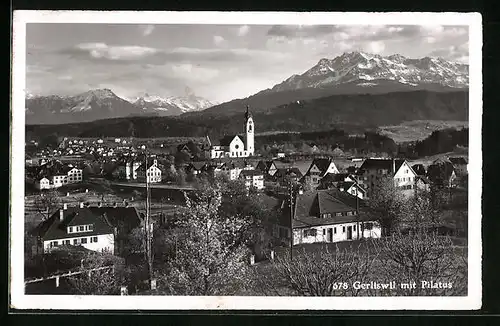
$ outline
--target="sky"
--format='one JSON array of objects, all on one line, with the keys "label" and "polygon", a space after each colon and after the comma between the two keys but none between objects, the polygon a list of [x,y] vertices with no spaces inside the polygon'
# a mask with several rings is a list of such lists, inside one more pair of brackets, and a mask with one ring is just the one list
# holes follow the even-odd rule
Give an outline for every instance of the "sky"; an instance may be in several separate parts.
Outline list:
[{"label": "sky", "polygon": [[29,23],[26,32],[26,92],[38,95],[73,95],[97,88],[109,88],[117,95],[127,99],[134,99],[145,94],[161,96],[184,96],[188,90],[209,100],[220,103],[237,98],[243,98],[278,84],[294,74],[301,74],[311,68],[322,58],[332,59],[346,52],[361,51],[383,55],[399,54],[412,58],[434,56],[458,62],[468,63],[469,30],[467,26],[414,25],[194,25],[82,24],[69,24]]}]

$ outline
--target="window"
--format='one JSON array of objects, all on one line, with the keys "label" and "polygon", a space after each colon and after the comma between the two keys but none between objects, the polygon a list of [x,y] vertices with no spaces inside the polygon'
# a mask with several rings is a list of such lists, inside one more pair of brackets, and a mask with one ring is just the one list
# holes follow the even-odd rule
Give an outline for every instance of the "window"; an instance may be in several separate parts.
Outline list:
[{"label": "window", "polygon": [[349,211],[347,212],[347,216],[349,216],[353,215],[353,212]]},{"label": "window", "polygon": [[323,235],[326,235],[326,229],[323,229]]},{"label": "window", "polygon": [[334,234],[337,234],[337,230],[335,226],[334,229]]},{"label": "window", "polygon": [[73,227],[69,227],[68,229],[68,233],[72,233],[73,231]]},{"label": "window", "polygon": [[345,226],[342,227],[342,232],[345,233]]},{"label": "window", "polygon": [[356,231],[356,225],[353,226],[353,231]]},{"label": "window", "polygon": [[82,244],[86,244],[87,242],[87,238],[81,238],[81,242]]},{"label": "window", "polygon": [[73,245],[78,245],[78,239],[74,239],[73,241]]},{"label": "window", "polygon": [[315,229],[307,229],[305,230],[304,231],[304,235],[305,237],[310,236],[316,236],[317,234],[317,230]]},{"label": "window", "polygon": [[64,240],[64,245],[70,245],[70,240]]},{"label": "window", "polygon": [[342,214],[341,212],[340,212],[338,212],[334,215],[338,217],[343,215]]},{"label": "window", "polygon": [[78,229],[81,233],[82,232],[84,231],[84,226],[79,226]]},{"label": "window", "polygon": [[54,241],[50,242],[50,247],[54,247],[58,246],[58,241]]},{"label": "window", "polygon": [[95,243],[98,242],[98,238],[96,235],[95,237],[91,237],[90,240],[91,243]]},{"label": "window", "polygon": [[364,223],[364,229],[367,230],[371,230],[373,228],[373,224],[370,222],[366,222],[368,223]]}]

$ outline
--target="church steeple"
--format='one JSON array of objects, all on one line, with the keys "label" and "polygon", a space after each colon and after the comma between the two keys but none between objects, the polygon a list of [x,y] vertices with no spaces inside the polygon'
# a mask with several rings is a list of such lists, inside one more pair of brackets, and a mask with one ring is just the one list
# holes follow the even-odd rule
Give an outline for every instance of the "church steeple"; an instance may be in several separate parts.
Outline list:
[{"label": "church steeple", "polygon": [[254,154],[254,124],[252,115],[249,111],[249,107],[247,104],[245,116],[246,134],[246,146],[247,156],[253,156]]},{"label": "church steeple", "polygon": [[246,106],[245,121],[249,121],[247,120],[252,117],[252,115],[249,111],[249,105]]}]

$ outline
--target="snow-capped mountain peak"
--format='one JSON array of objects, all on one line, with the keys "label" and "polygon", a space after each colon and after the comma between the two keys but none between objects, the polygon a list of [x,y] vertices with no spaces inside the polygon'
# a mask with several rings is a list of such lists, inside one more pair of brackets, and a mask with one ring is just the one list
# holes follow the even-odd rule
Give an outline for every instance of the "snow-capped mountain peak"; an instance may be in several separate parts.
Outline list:
[{"label": "snow-capped mountain peak", "polygon": [[170,112],[168,114],[175,115],[189,112],[200,111],[215,105],[217,104],[204,98],[196,96],[191,90],[186,90],[186,96],[181,97],[171,96],[164,97],[147,93],[140,96],[132,103],[146,110],[161,111],[160,113]]},{"label": "snow-capped mountain peak", "polygon": [[315,66],[300,75],[294,75],[283,82],[274,86],[270,91],[281,91],[308,88],[322,88],[358,81],[363,84],[368,80],[372,84],[376,84],[378,80],[389,80],[412,86],[427,84],[439,84],[449,87],[468,88],[468,65],[449,61],[442,58],[426,57],[418,59],[411,59],[399,54],[384,56],[363,52],[347,52],[332,59],[321,58]]}]

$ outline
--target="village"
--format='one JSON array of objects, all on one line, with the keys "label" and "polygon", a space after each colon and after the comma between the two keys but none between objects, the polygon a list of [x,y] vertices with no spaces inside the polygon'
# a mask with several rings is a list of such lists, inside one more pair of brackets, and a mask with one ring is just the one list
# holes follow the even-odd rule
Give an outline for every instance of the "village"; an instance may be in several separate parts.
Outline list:
[{"label": "village", "polygon": [[[446,193],[447,204],[467,197],[467,156],[441,157],[426,164],[400,157],[374,157],[352,156],[337,147],[325,154],[312,142],[305,151],[287,152],[278,146],[265,154],[258,151],[262,144],[255,144],[255,131],[258,125],[247,106],[243,134],[226,136],[218,141],[210,139],[162,139],[86,138],[64,137],[49,147],[34,141],[27,142],[25,215],[26,235],[25,244],[27,260],[32,261],[29,275],[25,276],[27,289],[35,286],[34,293],[46,291],[35,288],[38,283],[49,282],[52,293],[59,293],[61,280],[76,268],[89,273],[102,265],[84,269],[82,265],[65,267],[57,263],[43,272],[37,271],[36,261],[41,257],[56,253],[77,251],[103,253],[125,260],[125,266],[134,254],[149,264],[149,284],[143,291],[157,291],[157,277],[153,277],[151,246],[160,230],[168,231],[191,203],[190,193],[195,193],[208,184],[212,186],[222,184],[248,197],[255,198],[266,216],[266,226],[250,235],[249,251],[243,260],[250,266],[273,259],[278,252],[289,252],[291,257],[298,248],[323,244],[341,244],[356,243],[388,236],[392,230],[382,210],[377,212],[371,202],[381,199],[381,192],[396,191],[403,201],[428,194]],[[466,226],[441,222],[432,226],[442,234],[465,238]],[[120,294],[136,293],[138,286],[131,290],[122,284]],[[134,234],[139,243],[134,250],[130,249]],[[177,239],[182,240],[182,235],[175,235],[175,249],[177,253]],[[137,235],[137,230],[142,230],[146,240]]]}]

